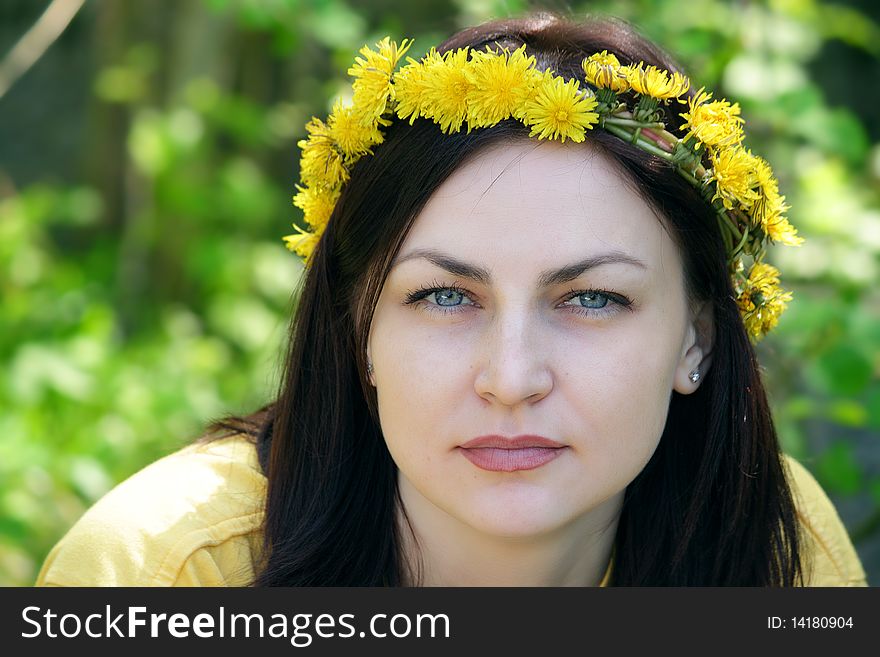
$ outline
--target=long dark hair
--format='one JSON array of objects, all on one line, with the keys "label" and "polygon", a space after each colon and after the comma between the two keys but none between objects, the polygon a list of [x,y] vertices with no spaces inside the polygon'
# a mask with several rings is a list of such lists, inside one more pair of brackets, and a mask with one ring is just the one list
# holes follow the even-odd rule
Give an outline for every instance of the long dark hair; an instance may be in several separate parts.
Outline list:
[{"label": "long dark hair", "polygon": [[[512,120],[491,128],[445,136],[428,120],[398,121],[387,129],[385,143],[357,163],[314,254],[292,319],[289,348],[280,393],[275,402],[256,414],[216,425],[252,434],[269,484],[265,510],[264,558],[255,584],[302,586],[397,585],[418,580],[404,564],[396,512],[400,504],[396,468],[382,438],[375,393],[366,376],[366,346],[372,314],[391,263],[419,211],[442,182],[471,155],[491,144],[527,136],[525,129]],[[802,581],[797,519],[756,358],[740,318],[725,263],[725,251],[711,207],[667,163],[597,129],[587,136],[612,159],[663,221],[682,254],[689,298],[711,302],[714,313],[714,342],[711,367],[698,390],[689,396],[673,392],[663,436],[649,463],[627,488],[615,539],[612,585],[793,585]],[[524,44],[541,66],[583,81],[580,63],[585,56],[603,50],[615,53],[624,65],[639,60],[671,70],[681,70],[667,55],[622,21],[600,18],[577,24],[544,14],[522,19],[499,21],[460,31],[437,49],[497,45],[513,49]],[[674,104],[666,110],[666,122],[677,126],[682,121]]]}]

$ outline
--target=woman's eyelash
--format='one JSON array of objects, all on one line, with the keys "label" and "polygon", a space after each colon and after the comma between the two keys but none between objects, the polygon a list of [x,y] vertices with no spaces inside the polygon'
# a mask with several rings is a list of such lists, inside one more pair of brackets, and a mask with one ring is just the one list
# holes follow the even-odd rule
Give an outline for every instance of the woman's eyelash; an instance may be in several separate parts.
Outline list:
[{"label": "woman's eyelash", "polygon": [[[405,296],[404,304],[409,305],[417,304],[426,297],[436,292],[446,291],[460,294],[469,298],[472,296],[470,292],[454,283],[450,285],[445,285],[434,279],[430,286],[408,291]],[[438,304],[428,304],[426,305],[433,306],[441,312],[447,313],[456,311],[451,309],[452,307],[439,306]]]},{"label": "woman's eyelash", "polygon": [[[623,309],[630,309],[632,301],[625,296],[610,290],[588,289],[577,290],[573,288],[566,293],[563,300],[564,304],[582,295],[592,295],[600,297],[606,300],[605,304],[597,309],[584,306],[567,306],[574,313],[591,317],[599,317],[614,314]],[[419,303],[436,292],[444,292],[461,295],[473,300],[473,295],[467,290],[456,283],[444,284],[434,280],[430,286],[408,291],[405,296],[404,305],[415,305],[431,312],[439,312],[443,314],[450,314],[461,312],[460,308],[472,306],[469,304],[460,304],[452,306],[442,306],[436,303],[427,302],[423,304]]]},{"label": "woman's eyelash", "polygon": [[566,295],[564,301],[569,301],[583,295],[598,295],[606,299],[614,305],[607,304],[601,308],[595,309],[583,306],[574,307],[573,311],[577,313],[589,316],[597,316],[614,314],[622,310],[632,310],[632,300],[623,295],[610,290],[594,289],[592,288],[579,290],[572,288]]}]

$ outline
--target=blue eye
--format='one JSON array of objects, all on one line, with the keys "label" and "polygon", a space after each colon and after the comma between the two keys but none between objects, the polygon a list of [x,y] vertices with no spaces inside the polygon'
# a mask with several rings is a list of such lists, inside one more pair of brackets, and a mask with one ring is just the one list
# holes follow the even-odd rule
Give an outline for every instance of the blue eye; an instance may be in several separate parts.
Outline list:
[{"label": "blue eye", "polygon": [[454,288],[444,288],[430,293],[425,298],[435,297],[436,304],[442,306],[456,306],[461,305],[461,300],[467,298],[464,293]]},{"label": "blue eye", "polygon": [[566,306],[573,312],[587,317],[598,318],[615,314],[624,309],[631,309],[631,300],[619,294],[608,291],[590,290],[571,290],[566,297]]},{"label": "blue eye", "polygon": [[588,308],[599,309],[605,307],[608,303],[609,299],[607,295],[596,291],[589,291],[577,295],[575,298],[579,300],[584,308]]},{"label": "blue eye", "polygon": [[[422,306],[433,312],[440,312],[446,314],[458,312],[461,306],[474,305],[463,303],[463,299],[470,299],[467,292],[456,285],[444,286],[435,281],[434,286],[410,292],[406,296],[405,303]],[[423,299],[425,303],[419,304]]]},{"label": "blue eye", "polygon": [[[429,312],[438,312],[444,314],[464,312],[466,307],[480,308],[478,304],[474,303],[469,292],[455,284],[447,285],[434,281],[432,286],[408,292],[405,298],[404,304],[422,308]],[[632,302],[624,296],[609,291],[589,290],[577,290],[571,289],[560,306],[577,314],[596,319],[612,315],[630,306]]]}]

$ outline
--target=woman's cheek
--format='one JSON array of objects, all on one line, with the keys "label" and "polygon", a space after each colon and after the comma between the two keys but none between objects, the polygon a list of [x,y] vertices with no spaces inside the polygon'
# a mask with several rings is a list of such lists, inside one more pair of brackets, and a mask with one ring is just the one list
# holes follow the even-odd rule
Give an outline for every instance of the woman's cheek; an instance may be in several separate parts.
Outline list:
[{"label": "woman's cheek", "polygon": [[605,352],[602,370],[590,382],[596,404],[588,404],[592,421],[599,425],[597,435],[602,436],[605,443],[599,449],[617,463],[632,461],[635,468],[647,462],[656,447],[665,425],[671,391],[671,374],[673,366],[671,358],[658,352],[659,348],[646,334],[639,339],[622,340]]},{"label": "woman's cheek", "polygon": [[458,374],[469,369],[475,357],[473,329],[453,322],[446,318],[440,318],[435,326],[423,319],[413,325],[411,329],[398,331],[388,340],[395,350],[395,359],[400,370],[399,380],[419,388],[425,387],[436,389],[458,380]]},{"label": "woman's cheek", "polygon": [[[380,418],[386,438],[394,446],[392,450],[401,454],[423,450],[434,438],[438,426],[442,424],[445,416],[455,412],[455,406],[451,404],[447,394],[449,375],[444,369],[450,367],[449,361],[455,359],[455,354],[442,359],[423,349],[410,349],[401,344],[399,352],[386,360],[390,367],[379,376],[377,388]],[[413,453],[411,458],[416,458],[419,454]],[[416,450],[417,445],[423,449]]]}]

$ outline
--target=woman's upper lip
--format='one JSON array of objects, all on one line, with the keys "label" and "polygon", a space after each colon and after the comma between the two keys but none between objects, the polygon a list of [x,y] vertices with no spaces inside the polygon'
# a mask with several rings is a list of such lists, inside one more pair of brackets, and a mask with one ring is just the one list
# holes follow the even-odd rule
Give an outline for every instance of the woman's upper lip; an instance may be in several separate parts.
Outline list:
[{"label": "woman's upper lip", "polygon": [[459,446],[466,449],[475,448],[488,448],[519,449],[532,447],[555,448],[565,447],[565,445],[545,437],[537,435],[522,435],[514,436],[490,435],[485,435],[473,439]]}]

